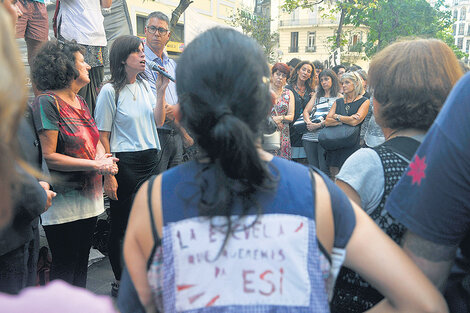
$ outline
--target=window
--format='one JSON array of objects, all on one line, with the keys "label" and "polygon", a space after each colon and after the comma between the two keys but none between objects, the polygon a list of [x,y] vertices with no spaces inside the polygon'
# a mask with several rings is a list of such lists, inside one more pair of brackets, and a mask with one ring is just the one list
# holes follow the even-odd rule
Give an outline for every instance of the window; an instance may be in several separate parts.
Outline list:
[{"label": "window", "polygon": [[315,52],[316,50],[315,41],[316,43],[316,32],[308,32],[307,35],[307,43],[306,52]]},{"label": "window", "polygon": [[291,44],[289,48],[289,52],[298,52],[298,32],[291,32]]},{"label": "window", "polygon": [[357,44],[359,41],[359,37],[356,33],[354,36],[353,34],[352,41],[352,45],[357,45]]},{"label": "window", "polygon": [[172,29],[170,40],[173,41],[180,42],[184,42],[184,25],[182,24],[177,24],[173,30]]},{"label": "window", "polygon": [[462,50],[463,48],[463,38],[458,38],[457,41],[457,47]]},{"label": "window", "polygon": [[314,47],[315,45],[316,33],[314,32],[309,32],[308,35],[308,47]]},{"label": "window", "polygon": [[464,7],[462,7],[460,11],[460,21],[464,21],[466,18],[466,8]]},{"label": "window", "polygon": [[453,13],[453,19],[456,20],[457,20],[458,14],[458,10],[454,10]]},{"label": "window", "polygon": [[137,37],[138,36],[145,37],[145,31],[146,21],[147,17],[146,16],[136,15]]},{"label": "window", "polygon": [[452,35],[455,36],[456,34],[456,24],[453,24],[452,27]]},{"label": "window", "polygon": [[470,36],[470,23],[468,26],[467,32],[467,36]]},{"label": "window", "polygon": [[470,51],[470,39],[466,41],[466,51],[465,49],[466,53],[469,53]]},{"label": "window", "polygon": [[464,35],[465,25],[464,23],[460,23],[459,26],[458,36],[459,35]]},{"label": "window", "polygon": [[360,34],[355,34],[350,38],[349,49],[350,52],[361,52],[362,50],[362,33]]}]

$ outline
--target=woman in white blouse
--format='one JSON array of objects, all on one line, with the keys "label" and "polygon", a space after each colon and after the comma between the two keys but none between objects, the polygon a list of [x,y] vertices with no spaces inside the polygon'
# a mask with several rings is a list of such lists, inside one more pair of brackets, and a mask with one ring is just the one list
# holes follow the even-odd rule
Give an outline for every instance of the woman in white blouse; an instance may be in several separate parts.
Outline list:
[{"label": "woman in white blouse", "polygon": [[122,268],[121,261],[121,247],[120,243],[123,238],[133,198],[140,185],[152,175],[157,174],[158,166],[158,152],[160,145],[157,133],[157,126],[161,126],[165,120],[164,99],[164,90],[168,83],[168,79],[160,75],[156,82],[157,94],[156,100],[148,82],[137,76],[145,70],[145,56],[142,42],[137,36],[121,36],[115,40],[110,52],[111,81],[103,87],[98,97],[95,118],[105,150],[109,153],[114,153],[120,160],[120,170],[117,176],[105,175],[104,184],[104,191],[110,197],[111,227],[108,247],[110,261],[116,280],[112,285],[112,294],[117,295]]}]

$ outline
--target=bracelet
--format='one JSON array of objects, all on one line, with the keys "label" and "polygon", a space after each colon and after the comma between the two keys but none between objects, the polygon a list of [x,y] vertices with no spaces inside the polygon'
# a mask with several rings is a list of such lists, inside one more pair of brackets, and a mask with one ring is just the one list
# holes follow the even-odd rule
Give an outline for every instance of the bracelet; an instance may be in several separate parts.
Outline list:
[{"label": "bracelet", "polygon": [[337,114],[335,119],[339,122],[341,122],[340,117],[341,116]]}]

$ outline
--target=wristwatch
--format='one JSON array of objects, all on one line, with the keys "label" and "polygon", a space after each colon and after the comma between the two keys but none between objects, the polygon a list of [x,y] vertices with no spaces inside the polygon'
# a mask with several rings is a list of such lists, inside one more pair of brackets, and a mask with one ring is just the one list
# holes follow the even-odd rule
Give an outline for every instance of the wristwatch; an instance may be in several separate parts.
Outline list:
[{"label": "wristwatch", "polygon": [[339,122],[341,122],[340,117],[340,115],[336,114],[336,115],[335,119]]}]

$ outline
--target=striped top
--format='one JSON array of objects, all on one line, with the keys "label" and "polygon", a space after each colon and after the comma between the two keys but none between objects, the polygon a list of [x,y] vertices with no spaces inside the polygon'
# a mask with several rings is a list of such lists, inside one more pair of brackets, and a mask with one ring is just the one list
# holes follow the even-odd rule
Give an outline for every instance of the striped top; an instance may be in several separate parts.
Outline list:
[{"label": "striped top", "polygon": [[[316,107],[316,111],[313,115],[313,120],[317,119],[321,117],[325,118],[334,102],[338,97],[321,97],[315,102]],[[312,131],[308,131],[302,135],[302,140],[304,140],[318,142],[318,137],[320,129],[316,130]]]}]

